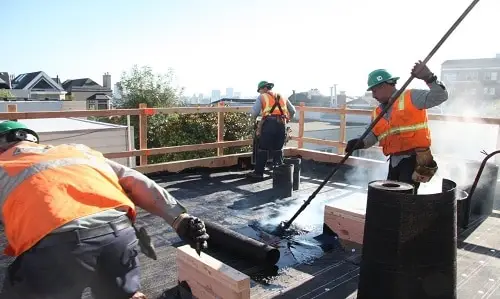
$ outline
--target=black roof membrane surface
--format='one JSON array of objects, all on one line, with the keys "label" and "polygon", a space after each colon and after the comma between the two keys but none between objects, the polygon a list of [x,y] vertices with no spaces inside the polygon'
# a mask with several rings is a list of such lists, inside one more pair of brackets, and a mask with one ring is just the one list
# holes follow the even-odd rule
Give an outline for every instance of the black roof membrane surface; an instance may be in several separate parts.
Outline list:
[{"label": "black roof membrane surface", "polygon": [[[332,165],[302,160],[300,189],[288,198],[280,198],[273,189],[271,176],[262,181],[249,180],[245,175],[249,172],[236,169],[199,169],[177,174],[156,174],[149,176],[165,188],[187,208],[189,213],[221,225],[263,242],[278,246],[281,256],[276,269],[260,269],[234,254],[212,250],[206,252],[252,277],[250,298],[355,298],[359,273],[360,251],[343,249],[335,237],[322,235],[324,205],[330,203],[350,209],[364,210],[366,202],[366,183],[371,180],[384,179],[386,174],[382,172],[364,172],[364,176],[358,172],[346,171],[347,165],[336,174],[292,225],[293,235],[279,239],[269,233],[282,222],[289,219],[325,178],[332,169]],[[487,218],[484,222],[476,221],[462,238],[458,254],[459,260],[458,283],[459,298],[500,298],[500,236],[500,216]],[[158,260],[154,261],[141,254],[143,292],[150,298],[177,298],[176,246],[183,245],[179,237],[162,219],[140,210],[136,224],[146,228],[155,244]],[[3,254],[0,258],[0,283],[11,259]],[[92,298],[86,290],[81,298]],[[2,231],[0,242],[5,246],[5,238]]]}]

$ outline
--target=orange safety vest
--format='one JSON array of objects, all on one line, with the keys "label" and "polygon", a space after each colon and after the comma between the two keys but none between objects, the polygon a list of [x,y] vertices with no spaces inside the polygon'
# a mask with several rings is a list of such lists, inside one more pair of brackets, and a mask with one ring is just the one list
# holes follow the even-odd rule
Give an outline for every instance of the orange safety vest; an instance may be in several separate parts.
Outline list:
[{"label": "orange safety vest", "polygon": [[[431,138],[430,131],[428,127],[428,120],[427,111],[424,109],[421,110],[414,106],[411,99],[411,92],[408,90],[403,92],[399,98],[393,104],[389,119],[382,117],[372,130],[375,136],[377,136],[380,145],[383,149],[383,152],[386,156],[411,150],[417,148],[429,148],[431,145]],[[382,108],[378,107],[373,112],[372,117],[372,121],[382,112]]]},{"label": "orange safety vest", "polygon": [[[265,117],[270,115],[274,115],[278,116],[281,115],[281,112],[277,105],[274,110],[271,112],[271,110],[274,105],[276,101],[276,99],[279,94],[270,92],[266,93],[261,94],[261,109],[262,117]],[[280,94],[279,106],[280,106],[283,113],[286,118],[289,119],[289,114],[286,103],[286,99],[284,99]]]},{"label": "orange safety vest", "polygon": [[4,253],[11,256],[18,256],[33,246],[52,231],[76,219],[110,209],[127,206],[130,219],[134,222],[136,215],[135,206],[127,196],[119,183],[119,179],[111,167],[106,163],[102,154],[82,145],[61,145],[53,147],[27,142],[20,142],[8,150],[0,154],[0,200],[6,237],[8,241],[8,245]]}]

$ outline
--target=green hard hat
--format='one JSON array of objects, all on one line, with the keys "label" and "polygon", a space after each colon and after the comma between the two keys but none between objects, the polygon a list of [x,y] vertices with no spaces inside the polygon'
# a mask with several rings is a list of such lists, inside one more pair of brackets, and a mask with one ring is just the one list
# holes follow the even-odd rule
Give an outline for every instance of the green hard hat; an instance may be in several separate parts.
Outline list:
[{"label": "green hard hat", "polygon": [[37,133],[30,129],[24,124],[16,121],[5,121],[0,123],[0,135],[2,135],[6,134],[11,131],[15,130],[15,131],[19,130],[24,131],[28,133],[34,135],[39,141],[39,137]]},{"label": "green hard hat", "polygon": [[260,81],[258,85],[257,93],[261,88],[267,87],[268,89],[272,89],[274,87],[274,83],[270,83],[266,81]]},{"label": "green hard hat", "polygon": [[368,86],[367,91],[369,91],[375,86],[382,83],[387,82],[394,82],[394,83],[401,77],[395,77],[390,74],[386,69],[379,69],[372,71],[368,76],[368,83],[367,81]]}]

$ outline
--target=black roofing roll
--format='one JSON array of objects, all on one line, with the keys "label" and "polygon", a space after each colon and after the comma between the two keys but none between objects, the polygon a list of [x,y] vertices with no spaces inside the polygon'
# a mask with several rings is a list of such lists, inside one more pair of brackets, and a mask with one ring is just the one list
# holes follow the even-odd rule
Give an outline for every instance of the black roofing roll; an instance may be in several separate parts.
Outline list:
[{"label": "black roofing roll", "polygon": [[457,299],[456,286],[457,224],[456,220],[457,207],[455,198],[456,184],[452,181],[444,179],[442,186],[442,193],[416,195],[409,191],[410,185],[397,182],[389,182],[393,184],[398,184],[406,187],[389,188],[387,182],[371,182],[368,187],[367,202],[362,258],[357,298],[362,299],[382,298],[387,299],[425,299],[429,298],[438,299]]},{"label": "black roofing roll", "polygon": [[207,242],[209,246],[214,246],[228,252],[229,253],[238,255],[259,265],[272,266],[278,262],[280,258],[280,251],[276,248],[270,246],[256,240],[212,222],[208,221],[204,221],[207,232],[210,237]]},{"label": "black roofing roll", "polygon": [[283,164],[276,166],[273,170],[273,189],[278,196],[286,198],[287,197],[291,197],[293,193],[293,182],[294,164]]}]

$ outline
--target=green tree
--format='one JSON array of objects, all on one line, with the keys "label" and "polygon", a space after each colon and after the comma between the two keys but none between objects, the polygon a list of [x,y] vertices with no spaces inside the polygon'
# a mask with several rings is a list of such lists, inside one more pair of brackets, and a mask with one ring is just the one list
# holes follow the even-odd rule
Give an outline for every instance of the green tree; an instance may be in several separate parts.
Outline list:
[{"label": "green tree", "polygon": [[[200,113],[196,114],[159,114],[148,117],[148,148],[154,148],[216,142],[217,138],[217,113]],[[168,74],[157,74],[149,67],[141,67],[135,66],[127,73],[123,73],[118,88],[121,98],[114,101],[115,107],[123,109],[137,109],[140,103],[146,103],[148,107],[157,108],[163,108],[183,106],[180,100],[183,89],[173,88],[173,71],[169,70]],[[251,137],[253,127],[250,118],[247,113],[225,113],[224,140],[229,141],[247,139]],[[217,149],[205,150],[152,156],[148,158],[148,163],[155,163],[215,156]],[[134,126],[135,147],[139,149],[139,135],[138,116],[131,116],[131,125]],[[97,118],[98,120],[116,124],[126,125],[126,117]],[[244,152],[249,152],[250,146],[224,149],[225,154]]]},{"label": "green tree", "polygon": [[140,103],[146,103],[150,107],[165,107],[180,106],[179,98],[182,96],[183,88],[173,88],[172,83],[175,75],[171,69],[165,74],[154,73],[151,67],[147,66],[139,67],[135,64],[130,71],[122,74],[120,82],[117,86],[122,99],[116,99],[116,105],[122,108],[137,108]]}]

